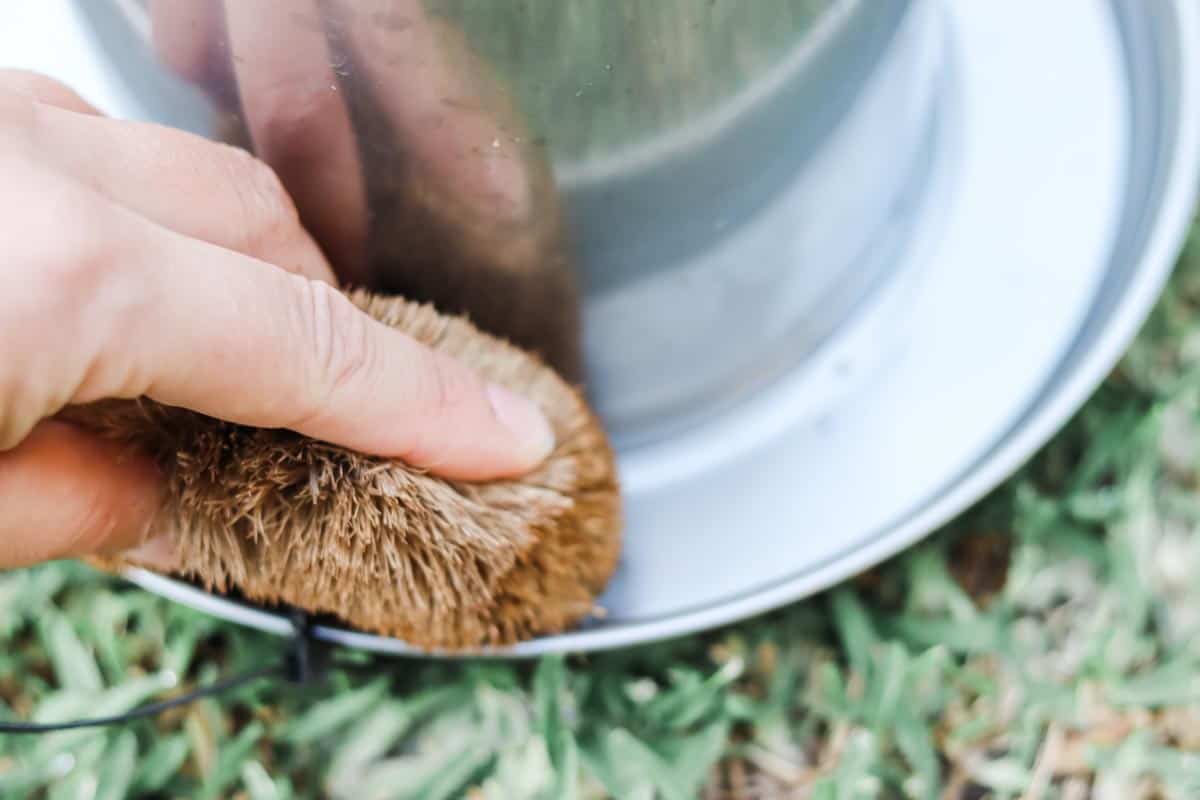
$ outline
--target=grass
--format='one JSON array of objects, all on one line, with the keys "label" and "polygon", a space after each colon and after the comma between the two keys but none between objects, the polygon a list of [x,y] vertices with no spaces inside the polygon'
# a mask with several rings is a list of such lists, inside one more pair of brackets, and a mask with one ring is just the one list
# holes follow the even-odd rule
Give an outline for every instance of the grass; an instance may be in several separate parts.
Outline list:
[{"label": "grass", "polygon": [[[822,596],[712,634],[597,656],[532,664],[381,662],[377,673],[335,671],[325,685],[301,691],[266,682],[120,729],[0,738],[0,798],[240,797],[453,798],[872,798],[1191,798],[1200,796],[1200,500],[1197,446],[1200,441],[1200,236],[1193,236],[1167,293],[1128,356],[1082,412],[1032,463],[970,513],[892,563]],[[0,574],[0,716],[51,720],[116,711],[277,657],[280,640],[204,617],[71,563]]]}]

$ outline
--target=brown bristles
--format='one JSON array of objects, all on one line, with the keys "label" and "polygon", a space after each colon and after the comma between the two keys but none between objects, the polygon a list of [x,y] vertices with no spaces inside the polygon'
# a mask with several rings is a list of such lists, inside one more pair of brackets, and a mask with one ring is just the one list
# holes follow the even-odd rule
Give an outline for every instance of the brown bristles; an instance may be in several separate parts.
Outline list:
[{"label": "brown bristles", "polygon": [[175,535],[180,574],[218,593],[234,590],[253,602],[290,604],[313,613],[333,615],[354,629],[397,637],[421,648],[453,651],[503,645],[568,629],[586,616],[615,568],[620,547],[621,509],[613,455],[605,434],[580,394],[534,357],[478,330],[464,320],[439,314],[430,307],[360,292],[350,295],[365,312],[470,365],[486,377],[537,400],[550,417],[559,441],[554,452],[537,470],[520,480],[472,484],[441,480],[393,460],[366,456],[286,431],[248,428],[149,401],[107,401],[68,409],[65,418],[141,448],[159,461],[169,483],[161,526]]}]

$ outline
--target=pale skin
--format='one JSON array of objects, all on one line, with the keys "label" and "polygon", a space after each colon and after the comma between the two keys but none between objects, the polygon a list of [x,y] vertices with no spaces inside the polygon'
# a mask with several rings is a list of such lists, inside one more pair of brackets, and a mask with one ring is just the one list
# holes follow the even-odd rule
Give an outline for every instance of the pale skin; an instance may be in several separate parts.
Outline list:
[{"label": "pale skin", "polygon": [[145,397],[235,422],[290,430],[364,452],[401,459],[448,478],[479,480],[520,475],[539,464],[553,447],[553,435],[540,410],[527,400],[485,382],[467,368],[364,316],[340,294],[325,252],[354,252],[357,234],[352,225],[330,227],[324,251],[301,224],[296,202],[270,167],[243,151],[164,127],[106,118],[64,85],[28,73],[0,71],[0,219],[4,220],[4,258],[0,260],[0,568],[140,547],[154,560],[170,563],[170,535],[151,528],[163,485],[152,463],[54,418],[64,406],[107,398]]}]

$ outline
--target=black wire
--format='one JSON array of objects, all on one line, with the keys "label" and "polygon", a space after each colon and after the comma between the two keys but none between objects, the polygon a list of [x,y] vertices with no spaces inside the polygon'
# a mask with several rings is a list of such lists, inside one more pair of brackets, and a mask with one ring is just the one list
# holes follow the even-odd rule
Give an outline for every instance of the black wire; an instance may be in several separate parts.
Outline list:
[{"label": "black wire", "polygon": [[277,663],[257,668],[222,679],[174,698],[137,707],[124,713],[108,716],[54,723],[41,723],[0,721],[0,734],[43,734],[67,730],[117,725],[155,716],[173,708],[188,704],[200,699],[228,692],[263,678],[276,676],[293,685],[304,685],[323,673],[329,664],[325,647],[311,636],[311,621],[306,612],[293,608],[289,614],[294,630],[289,649]]},{"label": "black wire", "polygon": [[140,706],[122,714],[56,723],[0,722],[0,734],[41,734],[76,729],[116,725],[155,716],[175,707],[182,706],[203,698],[227,692],[274,674],[284,675],[288,671],[285,662],[258,668],[220,680],[171,699]]},{"label": "black wire", "polygon": [[292,609],[289,616],[294,629],[289,648],[277,663],[257,668],[219,680],[171,699],[139,706],[124,713],[94,718],[51,723],[40,723],[0,720],[0,734],[44,734],[68,730],[118,725],[156,716],[168,710],[194,702],[200,699],[225,693],[261,679],[274,676],[293,686],[303,686],[324,675],[332,668],[346,672],[380,674],[381,668],[372,660],[364,663],[330,657],[328,645],[318,641],[312,635],[312,622],[308,615],[297,609]]}]

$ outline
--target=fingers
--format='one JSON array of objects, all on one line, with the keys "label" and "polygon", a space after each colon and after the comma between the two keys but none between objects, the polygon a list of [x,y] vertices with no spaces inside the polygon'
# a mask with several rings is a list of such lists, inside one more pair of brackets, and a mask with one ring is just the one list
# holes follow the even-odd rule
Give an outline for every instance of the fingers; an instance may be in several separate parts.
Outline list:
[{"label": "fingers", "polygon": [[[283,427],[360,451],[399,458],[451,478],[478,480],[523,474],[538,464],[553,446],[553,436],[540,411],[527,401],[486,383],[466,367],[367,317],[329,284],[288,273],[264,262],[162,228],[82,188],[13,172],[57,213],[31,212],[16,221],[29,237],[15,242],[8,255],[23,271],[0,271],[0,337],[6,356],[0,363],[0,448],[18,444],[38,421],[67,405],[110,397],[147,397],[216,417],[259,427]],[[55,232],[56,216],[77,221],[46,245]]]},{"label": "fingers", "polygon": [[[472,371],[366,316],[327,283],[285,271],[245,252],[265,253],[287,265],[299,228],[269,170],[245,155],[226,160],[232,150],[154,126],[115,122],[29,101],[28,93],[0,92],[0,214],[19,235],[8,239],[0,282],[0,449],[23,450],[28,434],[66,405],[104,398],[145,396],[223,419],[263,427],[285,427],[359,451],[400,458],[451,478],[478,480],[523,474],[538,464],[553,447],[553,435],[542,413],[530,402],[484,382]],[[231,217],[261,232],[257,219],[277,219],[284,233],[255,236],[227,223]],[[117,538],[123,520],[94,526]],[[245,200],[268,185],[267,199]],[[222,168],[229,177],[205,183]],[[269,209],[256,217],[257,202]]]},{"label": "fingers", "polygon": [[[152,464],[110,442],[105,442],[64,423],[48,421],[41,423],[16,449],[0,453],[0,568],[14,568],[53,559],[126,550],[142,544],[152,529],[161,489],[158,474]],[[170,551],[157,542],[149,549],[156,564]]]},{"label": "fingers", "polygon": [[284,2],[230,2],[225,4],[229,46],[243,111],[256,154],[278,173],[300,209],[301,219],[325,247],[343,280],[358,284],[364,283],[368,217],[365,190],[348,110],[338,86],[322,24],[322,13],[315,0],[288,0]]},{"label": "fingers", "polygon": [[127,363],[117,363],[111,374],[143,376],[146,385],[129,387],[168,404],[185,406],[210,415],[261,427],[283,427],[365,452],[397,457],[447,477],[471,480],[523,474],[541,462],[553,446],[553,435],[541,412],[528,401],[482,381],[473,371],[364,315],[329,284],[308,280],[204,243],[171,235],[160,237],[134,271],[152,273],[152,295],[161,299],[134,324],[133,341],[113,344],[108,353],[126,353]]},{"label": "fingers", "polygon": [[61,171],[89,185],[120,205],[179,233],[265,260],[309,277],[333,281],[333,274],[323,254],[303,227],[291,199],[273,170],[244,151],[164,126],[85,115],[56,106],[43,105],[37,110],[35,128],[30,134],[33,146]]}]

